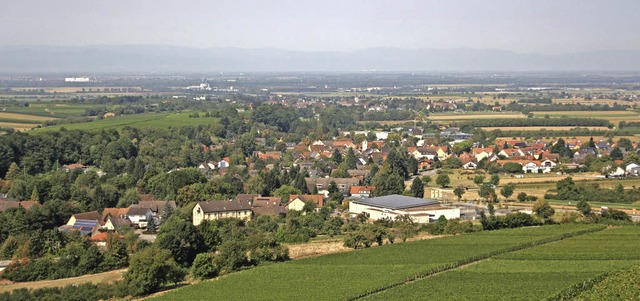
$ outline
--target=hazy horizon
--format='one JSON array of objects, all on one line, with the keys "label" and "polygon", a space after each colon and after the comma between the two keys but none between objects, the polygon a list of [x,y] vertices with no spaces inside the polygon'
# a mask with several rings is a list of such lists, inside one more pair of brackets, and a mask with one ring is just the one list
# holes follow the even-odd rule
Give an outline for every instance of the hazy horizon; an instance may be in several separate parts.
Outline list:
[{"label": "hazy horizon", "polygon": [[378,0],[338,1],[334,0],[309,2],[285,0],[274,2],[252,0],[234,1],[211,1],[199,0],[184,2],[160,0],[143,0],[133,1],[117,0],[105,2],[62,0],[56,1],[8,0],[0,14],[0,46],[24,46],[41,45],[71,47],[94,46],[165,46],[199,48],[276,49],[311,52],[348,52],[377,48],[426,49],[475,49],[504,50],[518,53],[567,54],[609,50],[640,50],[640,36],[637,31],[635,12],[640,11],[640,2],[627,0],[609,1],[498,1],[427,1],[405,0],[398,1]]}]

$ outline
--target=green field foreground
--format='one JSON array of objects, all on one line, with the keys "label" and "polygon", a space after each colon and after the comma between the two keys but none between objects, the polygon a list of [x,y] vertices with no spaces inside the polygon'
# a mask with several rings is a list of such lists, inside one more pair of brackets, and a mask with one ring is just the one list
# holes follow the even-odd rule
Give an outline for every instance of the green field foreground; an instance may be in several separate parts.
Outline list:
[{"label": "green field foreground", "polygon": [[217,279],[178,289],[154,298],[158,300],[334,300],[355,298],[392,287],[439,272],[508,252],[524,249],[569,237],[602,230],[605,227],[598,225],[557,225],[550,226],[491,231],[420,241],[383,246],[375,248],[262,266],[223,276]]},{"label": "green field foreground", "polygon": [[[366,298],[372,300],[543,300],[561,300],[556,298],[562,295],[565,299],[572,299],[577,293],[584,292],[584,284],[605,274],[627,268],[640,262],[640,253],[637,248],[640,244],[640,228],[636,226],[630,226],[610,229],[586,235],[576,236],[568,239],[515,252],[506,253],[476,264],[442,273],[372,295]],[[595,298],[599,300],[621,300],[616,298],[612,299]],[[592,293],[598,293],[595,289]]]}]

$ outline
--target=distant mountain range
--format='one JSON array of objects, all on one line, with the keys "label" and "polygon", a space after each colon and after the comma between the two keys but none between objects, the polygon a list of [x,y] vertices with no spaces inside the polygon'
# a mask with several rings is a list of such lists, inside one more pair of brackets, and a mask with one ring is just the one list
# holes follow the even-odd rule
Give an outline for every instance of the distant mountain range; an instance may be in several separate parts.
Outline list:
[{"label": "distant mountain range", "polygon": [[345,52],[295,51],[277,49],[197,48],[166,46],[94,46],[72,47],[37,46],[1,46],[0,51],[0,72],[7,73],[50,72],[163,72],[262,72],[275,71],[279,72],[298,71],[417,71],[619,71],[640,71],[640,51],[598,51],[556,55],[539,54],[531,53],[527,54],[501,50],[481,49],[420,49],[376,48]]}]

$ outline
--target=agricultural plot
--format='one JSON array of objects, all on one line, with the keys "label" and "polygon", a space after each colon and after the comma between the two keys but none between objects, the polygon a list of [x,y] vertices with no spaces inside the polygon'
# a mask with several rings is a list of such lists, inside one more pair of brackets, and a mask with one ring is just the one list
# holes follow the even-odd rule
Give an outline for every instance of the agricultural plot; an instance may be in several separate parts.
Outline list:
[{"label": "agricultural plot", "polygon": [[636,251],[640,242],[640,230],[636,227],[621,227],[584,235],[515,252],[506,253],[476,264],[442,273],[372,295],[366,299],[373,300],[541,300],[559,295],[571,295],[577,290],[572,287],[604,274],[627,268],[634,264],[640,263],[640,253]]},{"label": "agricultural plot", "polygon": [[77,104],[66,104],[44,103],[35,103],[37,104],[32,104],[28,107],[12,107],[6,108],[6,112],[11,113],[28,114],[26,115],[39,116],[49,118],[62,118],[80,116],[86,112],[86,109],[90,108],[95,107],[95,105]]},{"label": "agricultural plot", "polygon": [[640,114],[636,112],[632,111],[565,111],[566,112],[558,111],[540,111],[538,112],[534,112],[534,117],[541,118],[548,114],[550,118],[560,118],[564,117],[579,118],[592,118],[605,119],[615,125],[619,124],[620,121],[640,121]]},{"label": "agricultural plot", "polygon": [[194,126],[201,125],[205,125],[217,122],[217,118],[190,118],[188,113],[176,113],[172,114],[160,113],[121,116],[85,123],[65,124],[39,129],[33,132],[56,131],[63,127],[69,130],[98,130],[110,128],[119,129],[128,126],[142,128],[164,128],[172,126],[181,126],[190,125]]},{"label": "agricultural plot", "polygon": [[577,128],[585,128],[590,130],[594,130],[603,131],[610,130],[606,127],[598,126],[539,126],[535,126],[523,127],[517,126],[515,127],[482,127],[483,130],[490,131],[496,130],[507,131],[538,131],[542,130],[555,131],[565,131]]},{"label": "agricultural plot", "polygon": [[559,225],[533,228],[483,232],[472,234],[383,246],[375,248],[263,266],[227,275],[214,280],[178,289],[156,298],[158,300],[193,300],[205,296],[213,300],[296,300],[301,298],[313,300],[331,300],[352,298],[367,292],[399,284],[411,279],[453,267],[464,262],[469,262],[516,249],[520,249],[562,238],[583,231],[598,231],[602,226],[586,225]]},{"label": "agricultural plot", "polygon": [[47,120],[51,120],[56,118],[36,115],[25,114],[17,113],[2,111],[0,114],[0,127],[5,128],[12,128],[16,130],[21,131],[28,130],[38,125]]},{"label": "agricultural plot", "polygon": [[573,300],[582,301],[618,300],[640,300],[640,265],[636,265],[631,268],[617,272],[607,276],[600,282],[596,284],[591,288],[582,292]]},{"label": "agricultural plot", "polygon": [[434,113],[429,115],[428,119],[434,121],[452,121],[469,120],[492,119],[503,119],[522,118],[526,118],[526,115],[520,113],[506,112],[505,113],[501,112],[492,113],[488,112],[467,112],[463,113]]}]

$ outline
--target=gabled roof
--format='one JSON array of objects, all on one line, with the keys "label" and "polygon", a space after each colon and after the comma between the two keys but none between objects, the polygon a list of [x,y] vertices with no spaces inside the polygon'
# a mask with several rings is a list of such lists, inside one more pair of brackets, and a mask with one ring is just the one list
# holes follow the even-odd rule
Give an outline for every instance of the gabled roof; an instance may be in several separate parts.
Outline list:
[{"label": "gabled roof", "polygon": [[274,205],[279,206],[281,202],[281,197],[269,197],[255,196],[252,201],[251,205],[255,207],[264,206],[270,206]]},{"label": "gabled roof", "polygon": [[129,208],[128,207],[127,215],[130,216],[146,216],[147,212],[151,211],[150,210],[149,208],[137,207],[133,207],[133,206]]},{"label": "gabled roof", "polygon": [[99,211],[90,211],[92,212],[87,212],[79,213],[72,215],[74,216],[76,220],[93,220],[97,221],[101,220],[101,215],[97,212]]},{"label": "gabled roof", "polygon": [[18,208],[19,206],[19,202],[17,201],[8,201],[0,200],[0,211],[4,211],[11,208]]},{"label": "gabled roof", "polygon": [[324,206],[324,199],[322,194],[316,194],[300,195],[296,195],[292,194],[289,198],[289,203],[290,203],[296,199],[300,199],[301,201],[306,203],[310,201],[315,203],[318,207],[320,207]]},{"label": "gabled roof", "polygon": [[350,190],[350,194],[360,194],[362,190],[365,193],[369,193],[374,190],[375,190],[375,186],[352,186]]},{"label": "gabled roof", "polygon": [[238,211],[251,210],[251,206],[248,202],[226,201],[207,201],[203,202],[198,202],[204,213],[220,212],[233,211]]},{"label": "gabled roof", "polygon": [[108,220],[110,220],[112,224],[115,228],[128,227],[130,227],[132,224],[131,220],[128,218],[124,217],[108,217]]},{"label": "gabled roof", "polygon": [[106,221],[108,216],[115,217],[119,217],[126,216],[128,212],[129,208],[104,208],[101,218],[102,221]]},{"label": "gabled roof", "polygon": [[359,204],[382,208],[395,210],[400,209],[407,209],[411,208],[428,206],[441,204],[438,201],[405,196],[399,195],[386,195],[388,196],[377,197],[365,199],[360,199],[352,201],[353,202]]},{"label": "gabled roof", "polygon": [[239,194],[236,196],[236,200],[240,202],[247,203],[252,202],[255,196],[256,197],[260,197],[260,195],[258,194]]},{"label": "gabled roof", "polygon": [[41,204],[39,202],[35,201],[23,201],[19,203],[20,206],[25,209],[29,209],[35,206],[40,206]]}]

